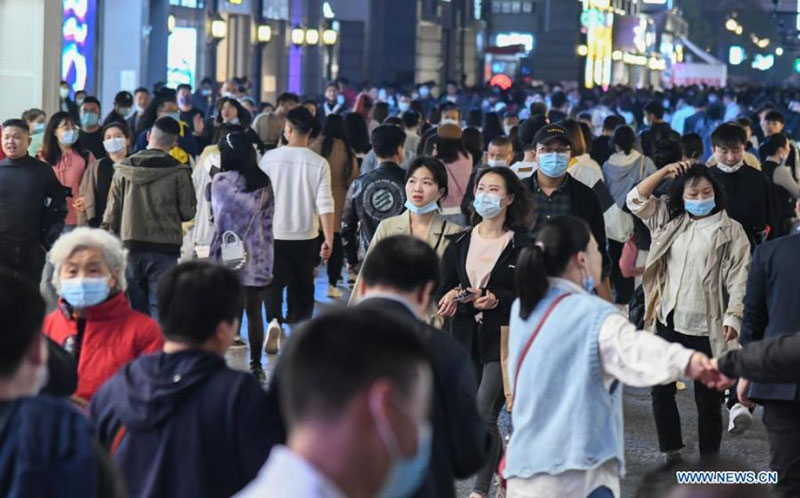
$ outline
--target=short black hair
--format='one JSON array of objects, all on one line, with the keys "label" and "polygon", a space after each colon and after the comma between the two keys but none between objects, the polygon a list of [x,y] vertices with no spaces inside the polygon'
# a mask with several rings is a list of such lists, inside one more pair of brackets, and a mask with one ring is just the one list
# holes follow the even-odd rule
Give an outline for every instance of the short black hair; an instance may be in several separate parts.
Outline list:
[{"label": "short black hair", "polygon": [[747,129],[751,128],[753,123],[752,119],[746,116],[740,116],[735,119],[736,123],[743,127]]},{"label": "short black hair", "polygon": [[25,120],[21,119],[13,118],[15,119],[9,119],[3,122],[1,127],[4,128],[13,127],[22,129],[26,133],[30,133],[30,128]]},{"label": "short black hair", "polygon": [[307,135],[311,133],[315,123],[315,118],[308,109],[302,106],[298,106],[287,113],[286,120],[299,135]]},{"label": "short black hair", "polygon": [[277,104],[280,105],[286,102],[292,101],[298,104],[300,100],[298,95],[290,92],[284,92],[279,95],[277,99]]},{"label": "short black hair", "polygon": [[766,114],[764,120],[769,121],[779,122],[783,124],[785,123],[785,116],[781,112],[776,110],[772,110]]},{"label": "short black hair", "polygon": [[180,135],[180,124],[173,118],[169,116],[163,116],[156,120],[153,126],[155,128],[166,134],[171,135],[177,137]]},{"label": "short black hair", "polygon": [[0,269],[0,313],[4,317],[3,332],[0,336],[0,378],[9,378],[14,375],[22,362],[24,356],[31,346],[37,335],[41,333],[43,320],[45,315],[45,304],[35,283],[6,269]]},{"label": "short black hair", "polygon": [[644,106],[644,111],[645,113],[654,115],[657,119],[663,119],[665,112],[663,104],[657,100],[653,100],[649,102]]},{"label": "short black hair", "polygon": [[624,118],[616,114],[612,114],[603,119],[603,130],[608,131],[614,131],[618,127],[626,124]]},{"label": "short black hair", "polygon": [[100,108],[102,108],[100,101],[95,97],[93,96],[86,96],[81,105],[81,107],[86,104],[95,104]]},{"label": "short black hair", "polygon": [[554,91],[551,96],[551,104],[554,109],[562,108],[567,102],[567,98],[566,94],[562,91]]},{"label": "short black hair", "polygon": [[402,113],[400,117],[403,123],[406,128],[412,128],[418,126],[420,119],[420,114],[412,110],[409,110]]},{"label": "short black hair", "polygon": [[223,266],[201,261],[192,261],[177,265],[166,273],[161,279],[158,287],[157,298],[159,313],[159,321],[164,335],[167,339],[196,345],[202,344],[211,337],[221,322],[233,323],[241,315],[243,307],[243,288],[236,273]]},{"label": "short black hair", "polygon": [[114,100],[114,104],[125,106],[129,107],[133,105],[133,96],[130,92],[126,91],[119,91],[115,96]]},{"label": "short black hair", "polygon": [[[421,336],[406,321],[384,311],[355,307],[327,313],[301,326],[289,341],[281,359],[282,370],[278,389],[284,416],[291,427],[312,417],[333,420],[339,417],[356,396],[380,379],[387,379],[395,385],[400,397],[408,397],[419,379],[419,366],[430,366],[430,356]],[[407,399],[397,399],[401,406]]]},{"label": "short black hair", "polygon": [[383,121],[382,124],[392,125],[400,127],[404,129],[405,129],[405,126],[401,118],[394,116],[388,116],[390,117],[386,117]]},{"label": "short black hair", "polygon": [[139,87],[134,90],[134,95],[138,93],[144,93],[149,95],[150,93],[150,91],[145,87]]},{"label": "short black hair", "polygon": [[180,90],[185,88],[191,92],[192,90],[192,89],[191,85],[184,83],[180,84],[176,87],[176,92],[180,91]]},{"label": "short black hair", "polygon": [[396,235],[381,240],[370,248],[370,252],[364,263],[361,271],[362,277],[367,286],[384,286],[407,292],[416,290],[431,282],[434,284],[434,295],[439,282],[439,260],[436,253],[430,245],[414,237],[406,235]]},{"label": "short black hair", "polygon": [[776,154],[779,149],[786,147],[788,139],[784,133],[775,133],[766,138],[759,148],[759,153],[761,160],[765,162],[767,158]]},{"label": "short black hair", "polygon": [[739,145],[743,146],[747,143],[747,138],[745,130],[737,124],[731,123],[723,123],[715,129],[711,136],[712,145],[716,147],[734,147]]},{"label": "short black hair", "polygon": [[511,140],[506,135],[502,135],[494,137],[490,141],[488,145],[498,147],[504,147],[512,144]]},{"label": "short black hair", "polygon": [[106,131],[112,128],[116,128],[120,130],[125,137],[129,139],[132,137],[131,133],[126,123],[121,121],[111,121],[103,126],[101,133],[101,137],[105,136]]},{"label": "short black hair", "polygon": [[419,156],[414,159],[409,166],[405,178],[406,183],[417,169],[424,168],[429,170],[433,176],[438,188],[443,191],[442,199],[446,199],[449,193],[448,182],[448,175],[447,170],[444,164],[440,159],[427,156]]},{"label": "short black hair", "polygon": [[548,110],[546,102],[532,102],[529,107],[530,115],[533,116],[539,114],[546,115]]},{"label": "short black hair", "polygon": [[696,133],[689,133],[682,136],[680,140],[683,156],[692,159],[701,159],[704,153],[704,147],[702,137]]},{"label": "short black hair", "polygon": [[396,154],[398,149],[404,145],[406,137],[405,131],[396,126],[390,125],[380,125],[374,129],[371,135],[371,140],[373,148],[377,157],[382,158],[392,157]]}]

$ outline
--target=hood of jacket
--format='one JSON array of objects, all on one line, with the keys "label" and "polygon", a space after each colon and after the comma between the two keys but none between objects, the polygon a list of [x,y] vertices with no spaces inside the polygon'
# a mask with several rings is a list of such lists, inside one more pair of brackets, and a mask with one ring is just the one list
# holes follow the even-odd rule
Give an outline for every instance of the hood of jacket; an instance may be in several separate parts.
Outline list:
[{"label": "hood of jacket", "polygon": [[113,391],[112,397],[122,423],[133,429],[149,429],[160,424],[180,407],[183,401],[208,379],[212,375],[225,367],[225,362],[223,358],[208,352],[196,350],[190,350],[172,354],[162,353],[145,356],[127,365],[122,371],[121,382]]},{"label": "hood of jacket", "polygon": [[163,178],[177,174],[180,170],[188,170],[191,174],[191,167],[180,164],[177,160],[160,150],[147,149],[139,152],[125,159],[115,167],[115,171],[134,184],[146,184],[154,182]]},{"label": "hood of jacket", "polygon": [[630,178],[634,181],[638,182],[640,174],[643,174],[646,167],[646,160],[642,154],[637,151],[632,150],[630,154],[625,154],[622,152],[617,152],[611,155],[606,164],[608,167],[604,169],[604,174],[609,177],[610,182],[623,182]]}]

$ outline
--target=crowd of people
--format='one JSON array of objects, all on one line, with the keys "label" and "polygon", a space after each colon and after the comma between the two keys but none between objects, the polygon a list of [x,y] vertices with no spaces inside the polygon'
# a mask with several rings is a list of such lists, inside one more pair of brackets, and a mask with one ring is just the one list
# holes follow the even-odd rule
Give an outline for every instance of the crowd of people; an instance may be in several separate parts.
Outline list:
[{"label": "crowd of people", "polygon": [[[0,175],[0,311],[9,321],[0,337],[0,493],[5,496],[222,497],[455,497],[454,480],[473,477],[471,498],[487,498],[497,483],[508,497],[620,497],[625,467],[622,385],[650,387],[658,447],[664,462],[637,492],[641,497],[694,496],[664,475],[679,470],[736,469],[737,462],[722,461],[725,405],[731,435],[749,430],[755,404],[762,405],[777,496],[800,496],[800,334],[800,279],[790,272],[800,264],[800,149],[800,109],[792,91],[761,88],[581,91],[561,85],[467,89],[450,82],[437,99],[434,84],[366,86],[357,93],[346,80],[328,83],[319,99],[284,92],[273,105],[247,97],[246,81],[203,82],[195,89],[188,85],[119,92],[104,118],[100,100],[62,84],[58,113],[32,109],[2,123]],[[682,381],[693,380],[699,461],[685,447],[677,391],[688,388]],[[766,488],[745,485],[706,489],[702,496],[766,497]],[[328,297],[343,307],[325,313],[315,309],[315,279],[324,270]],[[250,373],[227,367],[224,354],[233,347],[249,347]],[[503,409],[511,415],[511,436],[504,440],[498,427]],[[262,355],[281,355],[268,383]]]}]

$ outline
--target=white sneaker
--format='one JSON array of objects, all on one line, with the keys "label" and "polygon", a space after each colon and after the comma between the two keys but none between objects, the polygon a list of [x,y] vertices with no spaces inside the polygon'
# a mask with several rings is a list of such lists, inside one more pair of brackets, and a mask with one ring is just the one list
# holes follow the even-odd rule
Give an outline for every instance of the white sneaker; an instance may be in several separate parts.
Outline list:
[{"label": "white sneaker", "polygon": [[269,324],[266,332],[266,336],[265,352],[268,354],[276,354],[279,350],[279,341],[282,331],[282,327],[277,319],[273,319]]},{"label": "white sneaker", "polygon": [[731,434],[741,434],[747,430],[752,425],[753,417],[748,408],[738,402],[730,409],[729,416],[729,421],[728,432]]},{"label": "white sneaker", "polygon": [[341,290],[334,286],[329,285],[327,291],[327,297],[333,299],[338,299],[342,298],[343,294]]}]

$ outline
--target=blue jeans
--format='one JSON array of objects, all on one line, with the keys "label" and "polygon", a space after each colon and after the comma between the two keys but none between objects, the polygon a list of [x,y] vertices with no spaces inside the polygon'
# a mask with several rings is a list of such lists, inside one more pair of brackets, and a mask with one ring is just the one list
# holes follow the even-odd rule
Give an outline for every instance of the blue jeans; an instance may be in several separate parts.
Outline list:
[{"label": "blue jeans", "polygon": [[177,264],[178,255],[152,251],[132,251],[128,254],[128,265],[126,271],[126,278],[128,282],[127,293],[133,309],[149,315],[154,319],[158,321],[157,292],[158,286],[161,276]]}]

